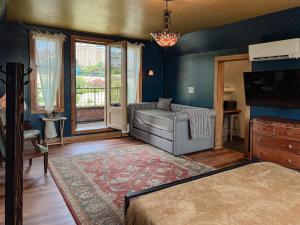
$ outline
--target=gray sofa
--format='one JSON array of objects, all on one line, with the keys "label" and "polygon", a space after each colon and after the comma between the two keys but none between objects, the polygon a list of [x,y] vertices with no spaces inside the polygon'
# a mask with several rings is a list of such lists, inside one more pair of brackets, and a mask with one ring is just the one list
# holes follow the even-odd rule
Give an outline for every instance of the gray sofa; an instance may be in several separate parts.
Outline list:
[{"label": "gray sofa", "polygon": [[[145,142],[164,150],[176,156],[189,153],[213,148],[214,144],[214,133],[215,115],[214,111],[210,117],[212,126],[211,127],[211,137],[203,137],[199,139],[191,139],[189,124],[188,113],[183,110],[189,109],[197,109],[197,107],[175,104],[171,104],[171,111],[160,110],[156,109],[156,102],[132,104],[129,107],[130,135]],[[211,109],[206,109],[212,111]]]}]

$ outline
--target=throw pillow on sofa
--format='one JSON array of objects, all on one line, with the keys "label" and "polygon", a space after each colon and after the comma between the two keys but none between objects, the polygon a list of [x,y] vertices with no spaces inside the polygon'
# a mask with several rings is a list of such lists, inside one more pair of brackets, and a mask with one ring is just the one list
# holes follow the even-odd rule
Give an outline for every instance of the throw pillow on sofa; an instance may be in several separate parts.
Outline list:
[{"label": "throw pillow on sofa", "polygon": [[167,110],[165,111],[170,111],[170,105],[172,101],[172,98],[159,98],[156,108],[156,109]]}]

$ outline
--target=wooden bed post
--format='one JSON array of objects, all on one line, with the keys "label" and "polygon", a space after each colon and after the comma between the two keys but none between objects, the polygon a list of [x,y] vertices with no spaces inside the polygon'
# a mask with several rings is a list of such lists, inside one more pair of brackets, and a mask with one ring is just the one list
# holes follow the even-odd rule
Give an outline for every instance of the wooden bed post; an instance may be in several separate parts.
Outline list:
[{"label": "wooden bed post", "polygon": [[5,196],[5,225],[22,225],[23,194],[23,125],[24,103],[24,65],[20,63],[6,63],[6,92],[7,98],[6,121],[6,153]]}]

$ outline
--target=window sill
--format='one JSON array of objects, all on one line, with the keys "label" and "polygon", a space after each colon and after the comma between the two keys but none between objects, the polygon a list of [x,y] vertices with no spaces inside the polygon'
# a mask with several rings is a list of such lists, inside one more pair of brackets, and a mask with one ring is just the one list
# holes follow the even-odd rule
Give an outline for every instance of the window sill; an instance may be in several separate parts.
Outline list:
[{"label": "window sill", "polygon": [[[47,113],[45,109],[40,108],[38,109],[33,109],[32,107],[31,112],[31,114],[45,114]],[[64,108],[56,108],[52,111],[54,112],[63,113],[65,111]]]}]

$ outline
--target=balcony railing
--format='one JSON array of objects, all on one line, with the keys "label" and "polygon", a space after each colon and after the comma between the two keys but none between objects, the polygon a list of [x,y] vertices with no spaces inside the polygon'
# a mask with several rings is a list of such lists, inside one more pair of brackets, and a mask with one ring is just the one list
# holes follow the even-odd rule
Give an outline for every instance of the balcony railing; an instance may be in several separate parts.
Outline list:
[{"label": "balcony railing", "polygon": [[[76,107],[103,107],[105,104],[105,89],[103,88],[76,88]],[[116,104],[120,103],[120,87],[115,87],[117,88],[111,88],[111,100],[112,104]]]},{"label": "balcony railing", "polygon": [[76,88],[76,106],[79,107],[91,107],[104,106],[105,102],[105,89],[103,88]]},{"label": "balcony railing", "polygon": [[[96,107],[104,107],[106,99],[105,98],[105,88],[76,88],[76,107],[85,107],[89,108]],[[120,87],[113,87],[115,88],[111,88],[111,103],[112,105],[116,105],[120,104]],[[38,99],[39,105],[43,106],[45,105],[44,103],[43,96],[41,88],[38,88]]]}]

